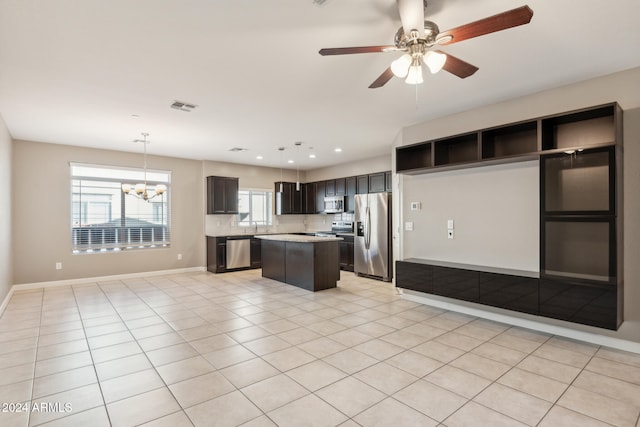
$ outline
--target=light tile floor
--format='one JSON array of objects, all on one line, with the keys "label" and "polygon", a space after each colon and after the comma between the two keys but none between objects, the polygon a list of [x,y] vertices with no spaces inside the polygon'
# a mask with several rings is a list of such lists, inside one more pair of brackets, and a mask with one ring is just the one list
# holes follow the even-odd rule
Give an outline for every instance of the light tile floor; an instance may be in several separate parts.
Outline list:
[{"label": "light tile floor", "polygon": [[449,426],[640,426],[640,356],[441,310],[399,298],[390,284],[356,277],[350,273],[343,273],[337,289],[313,293],[260,277],[260,270],[224,274],[192,273],[15,292],[0,322],[0,426],[125,426],[129,425],[168,426]]}]

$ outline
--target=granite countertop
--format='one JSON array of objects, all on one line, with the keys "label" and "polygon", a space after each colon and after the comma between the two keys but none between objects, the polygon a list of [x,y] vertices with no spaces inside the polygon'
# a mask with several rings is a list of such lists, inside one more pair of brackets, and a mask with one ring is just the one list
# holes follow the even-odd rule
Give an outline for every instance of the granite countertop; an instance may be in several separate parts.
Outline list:
[{"label": "granite countertop", "polygon": [[254,236],[254,237],[266,240],[282,241],[287,242],[296,242],[309,243],[331,241],[339,241],[344,239],[339,237],[327,236],[311,236],[307,235],[285,234],[271,234],[269,235],[258,235]]}]

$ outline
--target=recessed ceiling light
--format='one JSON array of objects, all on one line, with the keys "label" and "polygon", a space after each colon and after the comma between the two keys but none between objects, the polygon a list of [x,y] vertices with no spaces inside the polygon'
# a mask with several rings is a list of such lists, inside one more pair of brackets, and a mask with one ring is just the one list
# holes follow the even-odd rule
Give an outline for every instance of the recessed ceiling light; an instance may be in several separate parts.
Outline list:
[{"label": "recessed ceiling light", "polygon": [[233,147],[229,149],[229,151],[234,152],[241,152],[248,151],[248,149],[240,147]]},{"label": "recessed ceiling light", "polygon": [[257,157],[256,155],[256,159],[261,160],[263,159],[263,156],[262,155],[258,155]]},{"label": "recessed ceiling light", "polygon": [[340,148],[335,148],[334,151],[338,153],[343,151],[342,150],[341,148]]},{"label": "recessed ceiling light", "polygon": [[309,157],[310,158],[314,159],[315,157],[316,159],[316,155],[314,154],[310,154]]},{"label": "recessed ceiling light", "polygon": [[290,164],[294,163],[294,160],[288,160],[289,165]]}]

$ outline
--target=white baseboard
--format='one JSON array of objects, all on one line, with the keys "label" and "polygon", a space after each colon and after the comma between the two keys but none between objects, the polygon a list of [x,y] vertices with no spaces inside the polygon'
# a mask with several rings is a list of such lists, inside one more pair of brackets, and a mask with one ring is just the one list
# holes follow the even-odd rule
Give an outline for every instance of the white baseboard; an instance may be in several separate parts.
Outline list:
[{"label": "white baseboard", "polygon": [[561,326],[549,324],[538,321],[505,314],[492,312],[456,303],[452,301],[447,301],[436,298],[432,298],[428,295],[408,290],[403,290],[403,298],[419,303],[474,316],[485,319],[538,331],[603,346],[640,354],[640,343],[590,332],[582,331]]},{"label": "white baseboard", "polygon": [[24,284],[17,284],[12,286],[0,306],[0,317],[3,313],[11,298],[16,291],[38,289],[92,283],[116,280],[121,280],[144,277],[169,275],[196,272],[205,272],[207,267],[201,266],[168,270],[163,270],[125,274],[74,279],[40,282]]}]

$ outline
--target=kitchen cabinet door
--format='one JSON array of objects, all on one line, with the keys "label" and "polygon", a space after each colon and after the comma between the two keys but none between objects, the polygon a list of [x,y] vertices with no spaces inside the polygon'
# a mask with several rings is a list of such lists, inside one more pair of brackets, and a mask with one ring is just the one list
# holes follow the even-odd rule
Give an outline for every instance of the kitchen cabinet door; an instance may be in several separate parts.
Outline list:
[{"label": "kitchen cabinet door", "polygon": [[373,193],[384,192],[386,188],[385,181],[385,175],[384,171],[379,173],[371,174],[369,176],[369,183],[368,192]]},{"label": "kitchen cabinet door", "polygon": [[302,189],[303,193],[303,213],[308,214],[316,214],[316,183],[307,183],[303,185]]},{"label": "kitchen cabinet door", "polygon": [[238,213],[238,200],[239,182],[238,178],[210,176],[207,179],[207,214],[231,214]]},{"label": "kitchen cabinet door", "polygon": [[346,185],[345,211],[346,212],[355,212],[355,197],[357,190],[356,177],[349,177],[345,179]]},{"label": "kitchen cabinet door", "polygon": [[360,175],[362,176],[357,176],[357,194],[368,194],[369,192],[369,176],[367,175]]},{"label": "kitchen cabinet door", "polygon": [[338,196],[345,196],[346,194],[346,178],[337,178],[339,179],[335,179],[335,195]]},{"label": "kitchen cabinet door", "polygon": [[325,192],[326,190],[326,186],[324,181],[321,181],[316,183],[316,213],[324,213],[324,198],[326,194]]},{"label": "kitchen cabinet door", "polygon": [[336,192],[336,184],[335,180],[326,180],[325,183],[325,195],[328,196],[333,196],[337,195]]}]

